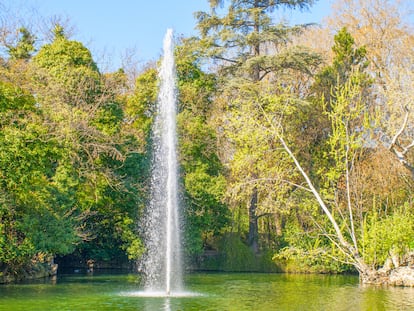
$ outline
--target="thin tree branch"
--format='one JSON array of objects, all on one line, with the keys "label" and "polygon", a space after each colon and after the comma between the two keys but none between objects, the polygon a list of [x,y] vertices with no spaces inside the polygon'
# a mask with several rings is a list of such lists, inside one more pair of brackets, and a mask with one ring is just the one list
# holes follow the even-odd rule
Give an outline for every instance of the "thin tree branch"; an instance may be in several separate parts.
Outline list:
[{"label": "thin tree branch", "polygon": [[401,135],[405,129],[408,123],[409,111],[406,107],[403,107],[403,109],[406,113],[405,114],[403,123],[401,127],[398,131],[394,136],[389,147],[389,150],[393,149],[396,144],[396,143],[398,139]]}]

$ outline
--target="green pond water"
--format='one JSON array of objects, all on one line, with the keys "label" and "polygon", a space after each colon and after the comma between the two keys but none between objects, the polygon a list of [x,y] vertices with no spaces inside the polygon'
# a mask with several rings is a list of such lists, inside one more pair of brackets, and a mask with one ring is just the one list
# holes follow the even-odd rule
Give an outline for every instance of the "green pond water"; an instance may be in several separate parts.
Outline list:
[{"label": "green pond water", "polygon": [[289,275],[281,274],[210,274],[200,273],[187,275],[185,279],[186,292],[176,297],[145,297],[140,288],[139,275],[127,274],[112,275],[95,273],[94,275],[65,275],[57,277],[56,279],[9,285],[0,285],[0,310],[20,310],[24,311],[37,310],[89,310],[146,310],[150,311],[167,310],[279,310],[404,310],[414,310],[414,288],[388,288],[360,286],[356,276]]}]

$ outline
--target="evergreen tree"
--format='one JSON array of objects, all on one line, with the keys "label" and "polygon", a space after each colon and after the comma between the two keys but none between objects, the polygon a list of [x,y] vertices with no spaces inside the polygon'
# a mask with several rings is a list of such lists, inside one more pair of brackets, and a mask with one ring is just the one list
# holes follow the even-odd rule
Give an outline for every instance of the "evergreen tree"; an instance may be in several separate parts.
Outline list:
[{"label": "evergreen tree", "polygon": [[313,4],[313,0],[274,1],[268,0],[249,0],[241,1],[231,0],[223,17],[217,14],[228,1],[210,0],[211,14],[204,12],[197,12],[198,28],[202,36],[202,43],[208,50],[208,54],[217,60],[222,60],[221,67],[230,75],[243,77],[255,81],[259,81],[269,74],[279,72],[289,68],[308,72],[315,61],[315,56],[303,49],[296,47],[288,50],[280,51],[292,35],[300,33],[306,25],[291,26],[275,21],[271,14],[275,11],[282,8],[295,9],[307,9]]},{"label": "evergreen tree", "polygon": [[316,77],[313,89],[319,98],[323,96],[327,102],[335,98],[335,91],[336,87],[342,85],[348,81],[351,76],[361,75],[361,81],[365,81],[362,86],[368,87],[370,82],[368,75],[364,72],[368,66],[368,62],[366,56],[366,51],[365,47],[355,47],[355,42],[353,38],[346,28],[342,28],[334,37],[334,45],[332,48],[334,55],[332,65],[325,67]]},{"label": "evergreen tree", "polygon": [[29,60],[32,55],[32,54],[35,50],[34,43],[35,45],[35,36],[31,34],[27,28],[23,27],[19,29],[20,37],[16,45],[14,46],[9,45],[7,46],[8,52],[11,58],[11,59],[16,60]]}]

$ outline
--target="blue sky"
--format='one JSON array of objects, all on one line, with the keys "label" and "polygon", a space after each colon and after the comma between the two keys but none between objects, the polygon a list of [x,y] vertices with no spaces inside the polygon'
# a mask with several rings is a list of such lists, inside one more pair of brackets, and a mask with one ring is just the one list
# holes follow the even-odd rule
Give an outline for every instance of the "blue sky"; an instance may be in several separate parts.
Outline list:
[{"label": "blue sky", "polygon": [[[136,51],[135,58],[143,64],[148,61],[157,59],[161,55],[162,41],[167,28],[173,28],[176,34],[187,36],[198,34],[195,29],[196,22],[193,13],[197,11],[208,11],[208,0],[116,0],[0,0],[4,4],[17,12],[30,15],[32,8],[42,17],[58,16],[67,17],[76,30],[73,39],[83,42],[92,52],[99,62],[99,55],[104,54],[111,59],[112,67],[120,66],[122,56],[129,50]],[[330,12],[330,0],[319,0],[309,13],[301,13],[286,11],[276,12],[280,17],[284,17],[296,23],[319,22]]]}]

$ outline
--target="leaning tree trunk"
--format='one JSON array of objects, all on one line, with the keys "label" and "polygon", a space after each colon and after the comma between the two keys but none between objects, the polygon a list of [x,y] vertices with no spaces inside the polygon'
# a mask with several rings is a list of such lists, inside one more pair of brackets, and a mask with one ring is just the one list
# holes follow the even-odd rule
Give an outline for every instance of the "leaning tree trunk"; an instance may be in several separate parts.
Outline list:
[{"label": "leaning tree trunk", "polygon": [[394,265],[394,267],[376,269],[367,264],[358,250],[355,240],[353,238],[355,245],[349,243],[343,234],[338,224],[329,210],[311,181],[290,149],[287,145],[283,138],[279,135],[279,139],[285,149],[306,181],[311,191],[317,200],[321,208],[329,220],[335,231],[337,243],[335,243],[347,256],[349,260],[358,271],[361,283],[366,284],[407,286],[414,287],[414,254],[412,254],[412,259],[407,260],[408,262],[404,266]]}]

